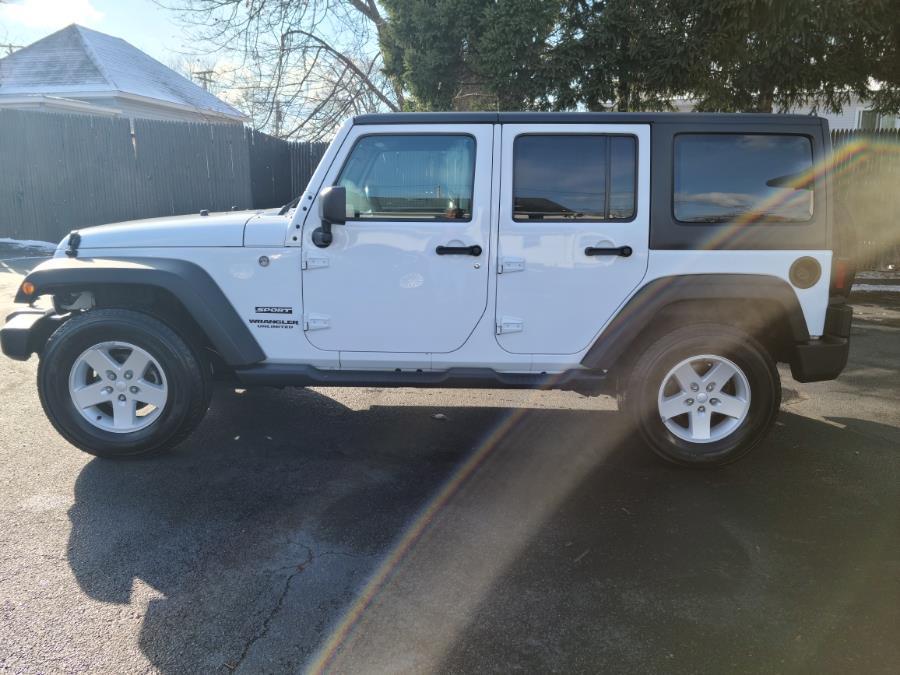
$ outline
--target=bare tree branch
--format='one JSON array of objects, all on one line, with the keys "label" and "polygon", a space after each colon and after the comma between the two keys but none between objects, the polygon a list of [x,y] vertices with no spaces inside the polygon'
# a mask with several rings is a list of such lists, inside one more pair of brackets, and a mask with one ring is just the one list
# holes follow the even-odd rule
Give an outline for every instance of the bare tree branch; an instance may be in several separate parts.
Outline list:
[{"label": "bare tree branch", "polygon": [[332,47],[326,42],[317,36],[311,33],[297,29],[288,34],[299,34],[317,42],[320,46],[346,65],[351,70],[369,87],[374,95],[393,111],[399,111],[399,107],[388,98],[351,59]]},{"label": "bare tree branch", "polygon": [[249,115],[255,128],[308,139],[327,138],[347,115],[366,112],[397,111],[403,108],[402,88],[383,74],[379,37],[387,25],[376,0],[155,0],[174,11],[194,38],[199,52],[190,56],[214,55],[217,68],[216,92]]}]

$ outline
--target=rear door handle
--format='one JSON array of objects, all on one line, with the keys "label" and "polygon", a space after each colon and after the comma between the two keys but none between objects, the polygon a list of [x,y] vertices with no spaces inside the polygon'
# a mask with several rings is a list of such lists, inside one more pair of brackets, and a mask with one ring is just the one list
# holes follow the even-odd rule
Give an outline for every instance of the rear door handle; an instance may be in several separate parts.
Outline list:
[{"label": "rear door handle", "polygon": [[611,255],[625,257],[630,257],[634,250],[628,246],[622,246],[620,247],[611,247],[607,248],[603,247],[587,247],[585,250],[585,255],[590,256]]},{"label": "rear door handle", "polygon": [[482,247],[478,244],[470,246],[445,246],[441,245],[437,246],[435,250],[438,255],[468,255],[477,257],[482,254]]}]

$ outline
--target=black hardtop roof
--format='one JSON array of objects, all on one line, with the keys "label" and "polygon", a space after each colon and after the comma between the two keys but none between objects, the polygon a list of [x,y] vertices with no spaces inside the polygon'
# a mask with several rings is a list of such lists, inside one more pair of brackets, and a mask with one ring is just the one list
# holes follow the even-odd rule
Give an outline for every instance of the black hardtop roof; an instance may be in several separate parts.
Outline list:
[{"label": "black hardtop roof", "polygon": [[818,124],[824,119],[813,115],[757,113],[688,113],[666,112],[639,113],[600,112],[416,112],[412,113],[388,113],[359,115],[354,118],[355,125],[434,124],[538,124],[593,123],[674,124],[775,124]]}]

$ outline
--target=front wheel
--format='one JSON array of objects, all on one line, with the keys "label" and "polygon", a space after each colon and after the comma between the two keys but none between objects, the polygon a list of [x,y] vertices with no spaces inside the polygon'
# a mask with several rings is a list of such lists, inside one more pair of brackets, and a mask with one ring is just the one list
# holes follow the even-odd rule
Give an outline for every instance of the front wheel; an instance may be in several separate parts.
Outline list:
[{"label": "front wheel", "polygon": [[626,381],[622,399],[623,407],[647,444],[656,454],[669,462],[685,466],[704,467],[720,466],[740,459],[760,443],[773,424],[781,403],[781,387],[778,371],[770,355],[752,336],[730,327],[714,324],[704,324],[675,330],[656,339],[636,357]]},{"label": "front wheel", "polygon": [[49,339],[42,354],[38,370],[38,388],[44,410],[53,425],[70,443],[91,454],[109,457],[136,455],[169,448],[187,436],[202,418],[208,406],[211,392],[209,378],[194,350],[167,325],[148,315],[124,309],[99,309],[74,317],[61,326]]}]

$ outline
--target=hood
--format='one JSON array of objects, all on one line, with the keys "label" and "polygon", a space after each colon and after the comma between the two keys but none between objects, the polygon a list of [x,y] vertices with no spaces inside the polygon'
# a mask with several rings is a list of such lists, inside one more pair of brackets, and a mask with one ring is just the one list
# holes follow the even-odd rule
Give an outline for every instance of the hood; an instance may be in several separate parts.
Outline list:
[{"label": "hood", "polygon": [[[255,211],[213,213],[207,216],[196,215],[167,217],[131,221],[78,229],[81,239],[79,249],[170,247],[242,247],[245,223],[258,212]],[[57,250],[64,249],[68,244],[68,235],[60,244]]]}]

